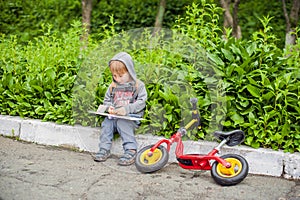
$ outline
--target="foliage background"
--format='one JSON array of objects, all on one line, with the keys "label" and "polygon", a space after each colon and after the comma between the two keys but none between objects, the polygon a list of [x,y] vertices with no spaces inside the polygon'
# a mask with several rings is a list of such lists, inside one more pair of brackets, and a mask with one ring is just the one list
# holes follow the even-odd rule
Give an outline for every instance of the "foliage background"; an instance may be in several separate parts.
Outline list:
[{"label": "foliage background", "polygon": [[[284,150],[289,152],[300,151],[299,121],[300,117],[299,51],[299,39],[296,45],[290,49],[282,49],[281,44],[282,38],[277,35],[282,26],[272,25],[273,15],[261,17],[252,25],[250,21],[243,23],[253,30],[241,40],[230,37],[230,29],[227,33],[227,40],[222,39],[222,11],[217,5],[204,1],[200,4],[191,4],[183,9],[177,9],[178,13],[185,13],[177,17],[166,17],[166,24],[177,35],[189,38],[196,42],[191,48],[205,49],[205,62],[190,61],[191,52],[170,51],[170,44],[164,45],[158,40],[158,45],[152,49],[130,46],[130,53],[140,66],[151,64],[157,70],[139,72],[141,80],[151,79],[147,85],[149,98],[145,117],[149,120],[142,124],[139,133],[147,132],[168,137],[188,119],[190,106],[184,100],[193,95],[197,96],[202,122],[202,130],[189,133],[189,139],[211,139],[210,130],[212,122],[224,130],[241,129],[246,132],[245,144],[256,148],[261,147]],[[154,22],[155,4],[149,4],[142,20],[136,13],[127,10],[137,10],[141,3],[131,4],[132,7],[127,6],[125,1],[121,4],[119,12],[111,13],[115,10],[108,7],[115,5],[112,1],[96,1],[96,7],[107,6],[106,12],[96,15],[88,47],[83,49],[80,37],[82,33],[79,13],[81,13],[80,4],[69,1],[59,4],[55,1],[41,1],[37,4],[24,4],[28,1],[2,1],[0,5],[4,11],[1,15],[0,70],[0,114],[15,115],[59,123],[98,126],[102,119],[91,116],[86,113],[86,109],[95,109],[102,100],[102,96],[111,80],[108,70],[101,70],[97,73],[82,67],[96,65],[99,60],[85,60],[99,47],[99,43],[106,45],[121,33],[122,29],[126,30],[139,26],[151,26]],[[121,50],[135,43],[129,38],[123,37]],[[209,83],[222,92],[213,96],[210,91]],[[204,63],[214,63],[208,72]],[[185,95],[175,93],[183,88],[187,91]],[[186,44],[175,43],[171,45],[181,46]],[[104,69],[107,64],[99,63]],[[227,105],[219,105],[220,100]],[[103,76],[94,76],[101,72]],[[46,21],[53,22],[47,26]],[[171,41],[182,41],[175,38]],[[176,10],[177,4],[172,7]],[[107,16],[113,13],[113,17]],[[171,74],[176,76],[165,76]],[[126,28],[122,27],[126,23]]]},{"label": "foliage background", "polygon": [[[1,11],[0,18],[0,32],[9,35],[11,34],[20,36],[20,41],[27,42],[35,37],[44,34],[40,31],[42,24],[52,24],[54,30],[58,30],[59,34],[67,31],[71,26],[73,20],[80,20],[82,11],[81,8],[81,1],[75,0],[43,0],[33,3],[29,0],[0,0],[0,7]],[[124,30],[129,30],[134,28],[151,27],[154,25],[159,0],[134,0],[130,1],[122,0],[93,0],[93,4],[91,28],[91,32],[92,36],[98,39],[102,39],[101,30],[110,24],[110,17],[113,16],[116,23],[114,27],[117,32]],[[248,40],[255,31],[264,28],[258,19],[268,15],[273,18],[269,23],[272,28],[277,39],[276,43],[280,48],[284,48],[285,32],[285,21],[283,13],[281,1],[275,0],[264,1],[252,0],[249,0],[240,2],[238,16],[243,38]],[[185,16],[186,6],[190,5],[194,3],[202,4],[202,2],[213,2],[220,7],[220,0],[181,0],[179,1],[168,1],[163,24],[164,28],[171,28],[179,17]],[[286,0],[288,12],[292,1]],[[223,22],[222,16],[219,21],[220,27]]]}]

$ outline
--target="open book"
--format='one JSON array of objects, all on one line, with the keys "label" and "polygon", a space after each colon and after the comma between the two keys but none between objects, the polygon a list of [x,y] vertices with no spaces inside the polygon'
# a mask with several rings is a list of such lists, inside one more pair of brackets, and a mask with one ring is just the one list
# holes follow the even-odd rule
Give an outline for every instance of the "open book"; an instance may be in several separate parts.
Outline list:
[{"label": "open book", "polygon": [[127,116],[116,115],[103,112],[92,111],[88,111],[89,113],[94,114],[105,116],[107,116],[109,118],[117,118],[131,120],[136,121],[145,120],[144,118],[140,118],[135,116],[134,114],[130,114]]}]

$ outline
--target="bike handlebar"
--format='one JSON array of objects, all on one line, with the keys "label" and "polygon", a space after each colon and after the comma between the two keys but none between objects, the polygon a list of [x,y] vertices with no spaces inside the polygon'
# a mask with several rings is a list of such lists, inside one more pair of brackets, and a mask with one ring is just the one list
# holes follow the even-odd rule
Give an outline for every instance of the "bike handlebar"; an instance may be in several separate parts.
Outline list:
[{"label": "bike handlebar", "polygon": [[192,108],[193,110],[197,110],[197,105],[198,99],[196,98],[191,98],[190,101],[192,104]]},{"label": "bike handlebar", "polygon": [[[192,129],[197,127],[198,129],[199,127],[201,122],[200,119],[200,115],[198,111],[197,106],[198,99],[196,98],[191,98],[190,101],[192,104],[192,120],[183,128],[186,129]],[[184,134],[186,133],[185,131]]]}]

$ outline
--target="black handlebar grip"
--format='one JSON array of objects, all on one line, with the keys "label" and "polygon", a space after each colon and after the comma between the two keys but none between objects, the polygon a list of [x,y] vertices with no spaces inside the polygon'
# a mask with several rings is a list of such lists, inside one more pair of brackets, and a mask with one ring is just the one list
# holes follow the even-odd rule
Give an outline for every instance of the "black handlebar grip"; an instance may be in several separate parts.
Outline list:
[{"label": "black handlebar grip", "polygon": [[190,101],[192,104],[193,110],[197,110],[197,105],[198,99],[196,98],[191,98]]}]

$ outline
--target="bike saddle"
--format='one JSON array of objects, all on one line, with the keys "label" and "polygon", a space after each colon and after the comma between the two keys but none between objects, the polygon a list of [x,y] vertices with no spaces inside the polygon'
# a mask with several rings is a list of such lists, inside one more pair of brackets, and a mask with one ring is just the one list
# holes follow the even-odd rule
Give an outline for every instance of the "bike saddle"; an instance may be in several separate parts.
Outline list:
[{"label": "bike saddle", "polygon": [[245,137],[245,135],[243,131],[241,130],[234,130],[232,131],[226,132],[220,131],[216,131],[214,132],[214,136],[221,140],[227,139],[225,140],[227,140],[226,144],[229,146],[234,146],[239,144],[243,142]]}]

